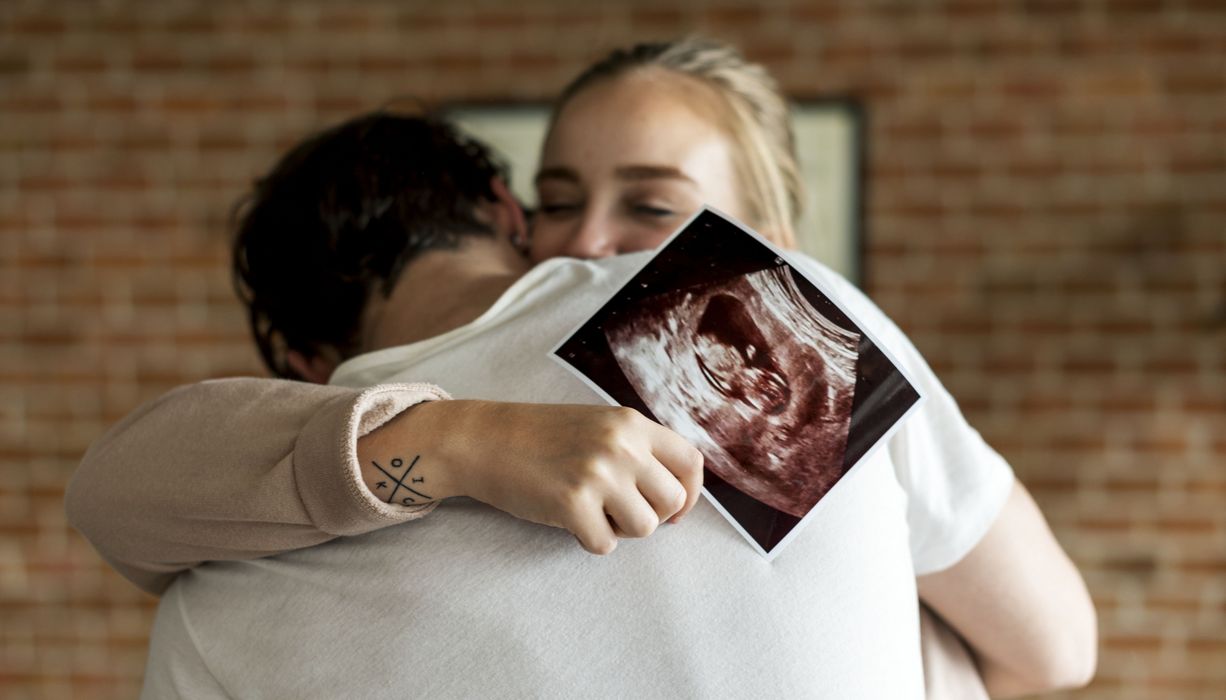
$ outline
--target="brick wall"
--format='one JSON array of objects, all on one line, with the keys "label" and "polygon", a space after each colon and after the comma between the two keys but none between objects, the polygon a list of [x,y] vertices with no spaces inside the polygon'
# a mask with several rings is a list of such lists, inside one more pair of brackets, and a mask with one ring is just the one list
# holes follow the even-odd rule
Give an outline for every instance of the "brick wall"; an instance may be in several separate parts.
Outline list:
[{"label": "brick wall", "polygon": [[738,2],[507,2],[48,2],[10,0],[0,5],[0,693],[8,697],[133,697],[140,681],[153,603],[106,569],[83,540],[65,527],[62,488],[91,440],[135,405],[181,382],[260,371],[226,277],[225,216],[233,200],[280,149],[309,130],[406,93],[439,100],[545,98],[588,61],[615,44],[700,30],[735,42],[772,69],[793,95],[850,94],[864,100],[869,116],[868,289],[935,365],[976,426],[1009,458],[1087,578],[1101,613],[1100,677],[1076,698],[1226,698],[1226,117],[1226,0]]}]

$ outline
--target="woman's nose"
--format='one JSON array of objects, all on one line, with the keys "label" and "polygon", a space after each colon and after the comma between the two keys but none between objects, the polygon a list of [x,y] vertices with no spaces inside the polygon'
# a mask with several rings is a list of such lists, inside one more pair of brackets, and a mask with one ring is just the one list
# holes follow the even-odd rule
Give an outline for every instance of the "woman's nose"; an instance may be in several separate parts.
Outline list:
[{"label": "woman's nose", "polygon": [[616,240],[609,226],[605,225],[598,217],[585,217],[571,238],[564,247],[563,254],[572,257],[590,259],[607,257],[613,255],[617,252]]}]

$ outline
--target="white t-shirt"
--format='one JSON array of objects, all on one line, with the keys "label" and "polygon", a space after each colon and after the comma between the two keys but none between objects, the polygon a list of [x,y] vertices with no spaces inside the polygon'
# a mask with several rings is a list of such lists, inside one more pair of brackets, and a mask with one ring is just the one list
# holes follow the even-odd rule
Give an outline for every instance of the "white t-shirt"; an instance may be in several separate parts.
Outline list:
[{"label": "white t-shirt", "polygon": [[[712,697],[919,698],[923,696],[915,577],[953,565],[978,542],[998,513],[1014,481],[1010,468],[970,427],[913,346],[858,289],[819,264],[803,258],[804,271],[817,276],[906,369],[928,399],[881,448],[852,471],[822,500],[821,509],[777,558],[768,563],[703,499],[680,525],[663,525],[651,538],[625,541],[605,558],[587,554],[566,531],[521,521],[471,499],[450,499],[428,517],[368,534],[261,560],[207,564],[181,576],[163,598],[155,623],[145,696],[276,698],[531,697]],[[598,261],[551,260],[531,270],[476,321],[433,339],[355,357],[339,368],[332,382],[353,387],[408,380],[435,382],[459,398],[602,404],[602,399],[546,353],[598,307],[647,259],[644,253]]]}]

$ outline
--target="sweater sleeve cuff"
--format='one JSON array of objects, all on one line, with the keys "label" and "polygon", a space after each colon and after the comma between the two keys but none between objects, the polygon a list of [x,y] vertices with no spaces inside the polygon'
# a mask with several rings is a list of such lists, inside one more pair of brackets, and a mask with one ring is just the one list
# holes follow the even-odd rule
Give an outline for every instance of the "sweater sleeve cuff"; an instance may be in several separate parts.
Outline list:
[{"label": "sweater sleeve cuff", "polygon": [[352,536],[424,516],[436,507],[438,502],[415,506],[394,505],[382,502],[369,492],[362,480],[356,452],[357,440],[381,426],[407,409],[424,401],[450,399],[446,392],[430,384],[386,384],[372,387],[356,395],[346,394],[331,400],[309,420],[298,437],[294,449],[294,467],[299,493],[311,521],[322,531],[339,536]]}]

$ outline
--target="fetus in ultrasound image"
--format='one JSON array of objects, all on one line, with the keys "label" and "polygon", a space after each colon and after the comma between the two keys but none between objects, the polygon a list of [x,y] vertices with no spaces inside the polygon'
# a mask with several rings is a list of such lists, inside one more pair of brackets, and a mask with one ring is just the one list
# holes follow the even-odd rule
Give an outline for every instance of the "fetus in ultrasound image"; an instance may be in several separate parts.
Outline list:
[{"label": "fetus in ultrasound image", "polygon": [[771,507],[802,519],[844,473],[844,461],[853,403],[860,333],[838,325],[813,308],[799,290],[789,265],[780,266],[650,297],[605,319],[603,331],[616,363],[642,401],[658,419],[695,444],[705,454],[707,467],[734,488]]}]

